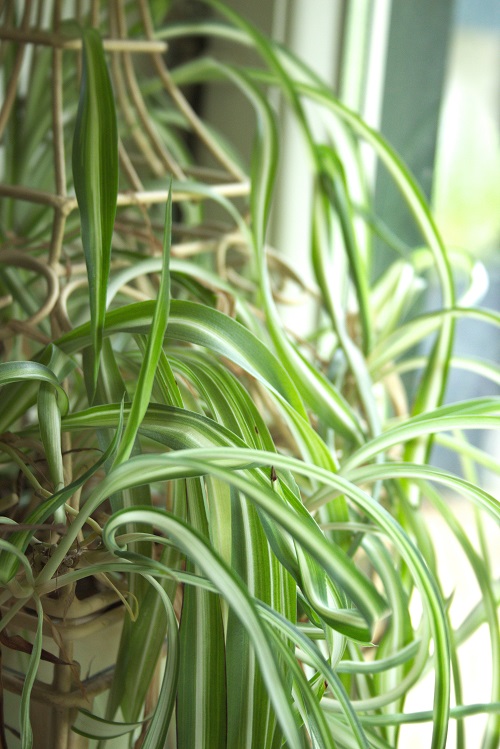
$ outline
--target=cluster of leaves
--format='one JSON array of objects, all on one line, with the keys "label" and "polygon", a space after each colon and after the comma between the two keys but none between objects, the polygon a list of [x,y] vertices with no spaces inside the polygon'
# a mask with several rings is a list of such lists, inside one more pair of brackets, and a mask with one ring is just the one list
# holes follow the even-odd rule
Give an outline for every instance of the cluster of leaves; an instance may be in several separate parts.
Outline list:
[{"label": "cluster of leaves", "polygon": [[[0,377],[4,407],[0,416],[2,475],[10,491],[3,506],[3,526],[18,525],[0,541],[1,629],[8,627],[21,607],[35,608],[39,620],[21,698],[21,745],[33,745],[28,706],[40,658],[45,597],[66,592],[90,576],[127,587],[128,607],[106,716],[81,715],[74,729],[103,741],[124,734],[139,735],[142,747],[335,747],[397,747],[400,724],[433,720],[432,748],[444,747],[450,718],[457,718],[462,747],[464,717],[473,712],[489,713],[482,746],[494,749],[500,738],[500,639],[497,612],[499,590],[492,580],[486,548],[476,550],[440,493],[450,489],[477,506],[479,530],[485,513],[498,523],[498,502],[474,481],[474,465],[495,463],[457,434],[461,430],[497,427],[500,401],[492,397],[442,406],[449,367],[462,366],[499,381],[498,367],[485,361],[453,361],[454,322],[467,316],[498,327],[498,314],[457,304],[448,254],[417,185],[383,139],[337,100],[311,72],[224,5],[209,0],[225,21],[167,26],[162,35],[172,40],[195,32],[253,47],[261,64],[251,69],[204,57],[171,72],[171,93],[184,84],[229,81],[252,103],[257,124],[246,216],[220,189],[173,171],[161,244],[156,235],[157,213],[134,209],[117,214],[119,139],[132,138],[117,109],[100,37],[92,28],[83,32],[83,72],[74,134],[72,169],[81,222],[81,244],[68,232],[69,269],[59,275],[63,299],[49,316],[23,327],[5,341]],[[278,159],[278,119],[266,96],[267,86],[277,86],[299,126],[310,155],[315,184],[311,222],[311,258],[317,285],[318,329],[308,342],[293,339],[280,319],[266,238]],[[403,252],[376,283],[369,281],[374,228],[359,150],[367,142],[394,178],[422,234],[423,248]],[[461,627],[453,628],[438,574],[433,543],[420,513],[422,497],[432,502],[457,539],[476,576],[483,600]],[[493,672],[490,704],[461,705],[459,647],[485,621],[488,627]],[[25,229],[38,240],[33,265],[14,262],[6,247],[0,251],[6,320],[30,310],[40,290],[41,221]],[[464,460],[470,481],[429,464],[431,441],[440,436]],[[430,268],[443,291],[441,309],[417,316],[408,312]],[[431,668],[435,674],[433,701],[426,713],[404,713],[406,695]],[[241,173],[228,148],[184,108],[176,121],[202,135],[234,175]],[[169,131],[157,81],[149,81],[150,126],[158,133]],[[51,553],[39,570],[29,560],[50,523]],[[149,689],[160,657],[165,661],[154,712],[145,715]],[[202,204],[212,202],[225,214],[223,226],[204,224]],[[320,144],[312,135],[311,118],[322,118],[325,136]],[[431,338],[430,354],[414,356],[415,344]],[[418,386],[409,391],[401,375],[418,371]],[[298,280],[283,262],[278,267],[283,280]],[[196,245],[196,259],[184,260],[179,253]],[[78,547],[78,565],[69,568],[65,561]],[[10,227],[21,237],[22,215]],[[410,601],[418,602],[418,616],[410,615]],[[126,688],[129,673],[134,673],[134,691]]]}]

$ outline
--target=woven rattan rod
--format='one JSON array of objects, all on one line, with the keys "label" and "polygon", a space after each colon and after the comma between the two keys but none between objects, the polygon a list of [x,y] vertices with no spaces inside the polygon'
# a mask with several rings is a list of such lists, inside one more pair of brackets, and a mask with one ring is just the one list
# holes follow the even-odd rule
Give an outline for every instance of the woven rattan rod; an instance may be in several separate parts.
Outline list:
[{"label": "woven rattan rod", "polygon": [[[37,29],[29,29],[25,31],[18,28],[4,27],[0,29],[0,39],[41,45],[60,48],[77,50],[81,48],[81,40],[77,38],[71,38],[47,32]],[[103,39],[103,43],[104,49],[108,51],[138,53],[164,53],[168,46],[166,42],[159,40],[123,39]]]}]

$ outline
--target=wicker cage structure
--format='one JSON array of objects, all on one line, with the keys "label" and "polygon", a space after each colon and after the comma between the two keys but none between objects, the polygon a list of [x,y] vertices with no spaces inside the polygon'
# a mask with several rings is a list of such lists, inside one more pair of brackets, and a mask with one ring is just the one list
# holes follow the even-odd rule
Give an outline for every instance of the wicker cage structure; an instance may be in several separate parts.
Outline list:
[{"label": "wicker cage structure", "polygon": [[[97,27],[102,37],[115,94],[119,132],[119,188],[115,229],[116,242],[128,250],[146,255],[158,252],[159,239],[152,229],[158,207],[166,203],[169,177],[174,179],[173,201],[179,204],[187,198],[181,183],[195,180],[209,185],[215,193],[231,198],[249,194],[248,178],[204,124],[171,75],[165,59],[167,43],[156,35],[150,5],[146,0],[136,2],[47,3],[42,0],[25,0],[24,7],[14,0],[7,0],[0,11],[0,54],[3,76],[0,116],[0,201],[0,268],[4,268],[3,284],[13,283],[5,269],[16,265],[45,279],[44,296],[20,317],[13,316],[3,325],[2,340],[21,334],[41,344],[47,340],[39,323],[49,320],[52,335],[71,329],[65,302],[75,289],[85,283],[83,263],[73,262],[71,247],[78,245],[78,208],[71,177],[71,146],[81,70],[81,40],[75,33],[76,24]],[[184,256],[212,247],[220,231],[180,228],[178,224],[173,255]],[[210,155],[211,166],[200,167],[186,155],[185,136]],[[151,115],[150,97],[156,101],[155,112],[162,112],[163,121]],[[2,299],[3,308],[12,301],[7,290]],[[125,286],[125,292],[138,297],[138,291]]]}]

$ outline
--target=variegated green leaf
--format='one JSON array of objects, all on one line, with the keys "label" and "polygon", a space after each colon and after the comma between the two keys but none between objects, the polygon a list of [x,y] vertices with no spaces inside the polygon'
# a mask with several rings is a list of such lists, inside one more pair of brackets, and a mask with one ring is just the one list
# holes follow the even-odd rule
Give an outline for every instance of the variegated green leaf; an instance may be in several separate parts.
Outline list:
[{"label": "variegated green leaf", "polygon": [[73,174],[76,194],[80,210],[82,240],[88,275],[93,357],[91,400],[96,389],[102,343],[102,333],[106,308],[106,292],[110,266],[111,246],[115,215],[118,186],[118,138],[114,98],[100,37],[96,29],[84,29],[82,33],[83,47],[83,67],[78,111],[73,143]]}]

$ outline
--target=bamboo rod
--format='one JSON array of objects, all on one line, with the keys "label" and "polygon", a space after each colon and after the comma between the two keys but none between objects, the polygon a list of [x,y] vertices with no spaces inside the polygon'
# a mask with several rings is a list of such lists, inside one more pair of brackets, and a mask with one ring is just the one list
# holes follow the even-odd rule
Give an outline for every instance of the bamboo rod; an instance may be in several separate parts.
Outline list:
[{"label": "bamboo rod", "polygon": [[[12,41],[24,44],[32,44],[57,48],[63,50],[81,50],[83,44],[79,38],[70,38],[63,35],[34,28],[10,28],[0,27],[0,40]],[[152,40],[109,38],[103,40],[104,50],[108,52],[127,52],[133,54],[149,54],[153,53],[164,54],[169,46],[162,40]]]},{"label": "bamboo rod", "polygon": [[[16,96],[17,87],[23,63],[26,42],[24,38],[31,12],[31,0],[26,0],[24,12],[21,27],[19,30],[21,35],[19,42],[20,46],[17,52],[11,76],[5,92],[4,101],[0,110],[0,139],[2,135],[9,118]],[[6,29],[7,33],[14,29]]]}]

